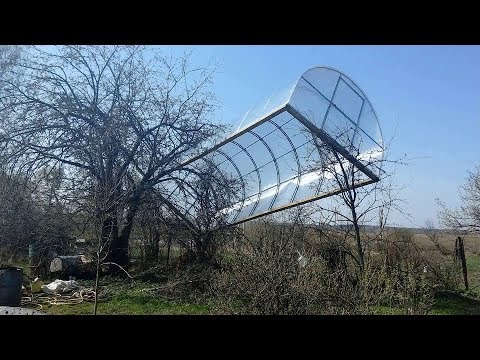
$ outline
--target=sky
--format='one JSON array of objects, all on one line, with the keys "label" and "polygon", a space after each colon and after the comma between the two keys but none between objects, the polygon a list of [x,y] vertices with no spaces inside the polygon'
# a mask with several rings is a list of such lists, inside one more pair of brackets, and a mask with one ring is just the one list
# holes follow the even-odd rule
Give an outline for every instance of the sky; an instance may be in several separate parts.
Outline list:
[{"label": "sky", "polygon": [[428,219],[438,224],[436,197],[451,207],[459,206],[459,186],[465,182],[469,170],[480,164],[480,153],[476,151],[480,128],[480,46],[359,46],[271,46],[263,45],[241,46],[196,46],[161,46],[162,52],[176,56],[181,55],[186,51],[193,51],[191,58],[192,63],[199,66],[220,64],[214,76],[213,90],[220,105],[218,116],[235,128],[243,116],[250,108],[276,91],[286,87],[305,71],[316,66],[328,66],[340,70],[351,78],[368,97],[377,113],[385,142],[391,142],[390,159],[400,159],[406,155],[406,165],[396,166],[395,181],[401,191],[399,196],[406,201],[403,207],[409,218],[394,213],[389,220],[390,225],[413,227],[423,227]]}]

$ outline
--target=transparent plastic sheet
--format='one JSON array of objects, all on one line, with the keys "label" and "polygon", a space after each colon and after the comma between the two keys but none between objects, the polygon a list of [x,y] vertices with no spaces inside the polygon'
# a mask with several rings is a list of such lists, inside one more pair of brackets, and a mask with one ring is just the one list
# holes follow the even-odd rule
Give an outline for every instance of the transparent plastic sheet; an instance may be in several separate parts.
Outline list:
[{"label": "transparent plastic sheet", "polygon": [[[231,135],[232,139],[227,138],[220,147],[204,156],[217,167],[215,173],[225,173],[231,178],[239,179],[241,183],[240,199],[221,212],[228,214],[227,220],[233,224],[280,209],[326,196],[330,193],[338,191],[338,185],[332,172],[321,171],[323,158],[321,143],[325,145],[324,141],[314,134],[304,125],[303,121],[309,122],[325,133],[345,150],[378,176],[383,154],[383,141],[378,119],[369,100],[359,88],[348,77],[333,69],[327,68],[315,68],[307,71],[292,85],[283,91],[278,92],[248,112],[235,132]],[[188,199],[191,193],[182,189],[178,189],[171,195],[181,208],[194,209],[195,199]],[[298,119],[289,112],[289,106],[300,113],[303,119]],[[353,166],[342,156],[343,161],[346,169]],[[194,166],[203,159],[198,159],[188,166]],[[340,167],[336,166],[334,171],[340,171]],[[364,179],[372,178],[365,174]]]},{"label": "transparent plastic sheet", "polygon": [[292,93],[296,86],[297,80],[284,89],[277,91],[263,101],[260,102],[249,110],[245,115],[242,120],[236,131],[236,133],[255,123],[260,119],[265,117],[276,110],[284,107],[289,101],[291,97]]},{"label": "transparent plastic sheet", "polygon": [[364,99],[347,83],[342,78],[339,82],[338,86],[336,90],[335,95],[333,99],[333,104],[335,104],[337,108],[341,110],[346,117],[354,124],[356,124],[361,110]]}]

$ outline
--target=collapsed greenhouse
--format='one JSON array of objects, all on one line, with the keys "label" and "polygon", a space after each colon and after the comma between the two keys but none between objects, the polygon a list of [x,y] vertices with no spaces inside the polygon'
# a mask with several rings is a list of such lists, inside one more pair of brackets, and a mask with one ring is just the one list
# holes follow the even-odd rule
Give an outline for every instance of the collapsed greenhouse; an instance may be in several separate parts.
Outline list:
[{"label": "collapsed greenhouse", "polygon": [[[208,173],[224,180],[224,184],[229,184],[228,179],[237,180],[238,189],[235,199],[217,209],[226,216],[226,224],[236,224],[343,192],[331,171],[326,171],[327,166],[334,169],[356,170],[354,186],[364,186],[379,181],[384,147],[379,121],[372,105],[362,90],[346,75],[334,69],[326,67],[316,67],[308,70],[286,89],[271,96],[268,100],[253,108],[247,113],[236,131],[217,144],[189,159],[170,171],[163,184],[167,202],[175,205],[174,211],[187,221],[196,216],[201,206],[195,193],[183,184],[199,184],[201,175]],[[325,151],[332,151],[336,154],[333,162],[326,164]]]}]

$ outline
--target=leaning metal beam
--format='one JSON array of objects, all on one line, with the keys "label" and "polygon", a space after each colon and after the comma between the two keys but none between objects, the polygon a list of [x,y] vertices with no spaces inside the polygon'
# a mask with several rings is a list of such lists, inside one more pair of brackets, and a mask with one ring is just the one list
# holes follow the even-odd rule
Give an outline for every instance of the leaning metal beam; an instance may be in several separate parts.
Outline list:
[{"label": "leaning metal beam", "polygon": [[312,132],[320,138],[324,142],[331,146],[333,150],[339,153],[345,158],[349,161],[372,180],[374,180],[374,182],[379,181],[379,178],[359,160],[353,156],[343,147],[334,139],[328,134],[324,130],[320,129],[311,122],[305,118],[302,114],[295,109],[289,104],[286,105],[286,110]]},{"label": "leaning metal beam", "polygon": [[199,235],[198,231],[194,224],[180,211],[174,206],[166,199],[160,194],[156,194],[168,208],[177,216],[184,221],[188,228],[197,235]]},{"label": "leaning metal beam", "polygon": [[[291,208],[308,203],[325,198],[335,195],[337,195],[345,191],[339,188],[331,191],[321,193],[312,197],[293,203],[288,204],[274,209],[267,212],[265,212],[251,216],[231,224],[225,225],[225,227],[236,225],[264,216],[268,215]],[[379,180],[366,179],[356,183],[352,186],[347,189],[353,189],[372,184]]]}]

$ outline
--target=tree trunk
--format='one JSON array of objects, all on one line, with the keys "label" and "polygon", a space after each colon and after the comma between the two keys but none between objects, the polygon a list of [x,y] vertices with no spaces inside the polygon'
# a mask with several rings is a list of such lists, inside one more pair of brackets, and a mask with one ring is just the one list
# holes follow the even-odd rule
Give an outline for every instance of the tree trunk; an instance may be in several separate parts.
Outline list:
[{"label": "tree trunk", "polygon": [[160,234],[158,230],[154,229],[152,235],[151,230],[148,239],[148,241],[145,248],[145,263],[150,265],[151,264],[157,264],[158,262],[159,248]]},{"label": "tree trunk", "polygon": [[208,233],[199,235],[195,235],[194,242],[194,247],[195,257],[197,261],[203,264],[206,264],[211,262],[213,258],[214,252],[212,248],[214,239],[212,233]]},{"label": "tree trunk", "polygon": [[[116,241],[112,242],[110,249],[109,255],[106,261],[115,263],[123,267],[128,267],[129,260],[128,247],[128,237],[122,237],[120,236],[116,238]],[[116,265],[111,265],[110,270],[114,273],[120,271]]]},{"label": "tree trunk", "polygon": [[171,246],[172,240],[171,236],[169,235],[167,247],[167,255],[166,264],[168,267],[169,263],[171,250]]},{"label": "tree trunk", "polygon": [[53,259],[50,264],[50,272],[55,274],[58,277],[67,278],[70,276],[74,276],[80,278],[88,278],[93,277],[95,270],[93,264],[93,262],[82,255],[76,255],[74,256],[58,256]]},{"label": "tree trunk", "polygon": [[[116,217],[112,214],[107,217],[104,221],[102,227],[102,243],[108,245],[105,247],[108,255],[104,258],[108,262],[113,262],[123,266],[120,262],[124,261],[122,247],[121,239],[118,235],[118,221]],[[110,271],[114,273],[119,269],[113,265],[110,266]],[[128,261],[128,252],[127,254],[127,263]]]},{"label": "tree trunk", "polygon": [[357,216],[355,206],[351,206],[351,210],[352,214],[353,222],[355,233],[357,252],[359,259],[359,263],[360,269],[363,273],[364,267],[364,253],[363,248],[361,242],[360,228],[359,228]]},{"label": "tree trunk", "polygon": [[[129,252],[128,250],[129,240],[133,225],[133,221],[139,207],[139,203],[135,202],[128,210],[121,233],[118,236],[118,226],[116,232],[117,236],[112,238],[109,255],[107,261],[115,263],[123,267],[124,268],[128,268],[129,262]],[[110,270],[114,273],[121,271],[115,265],[111,265]]]}]

